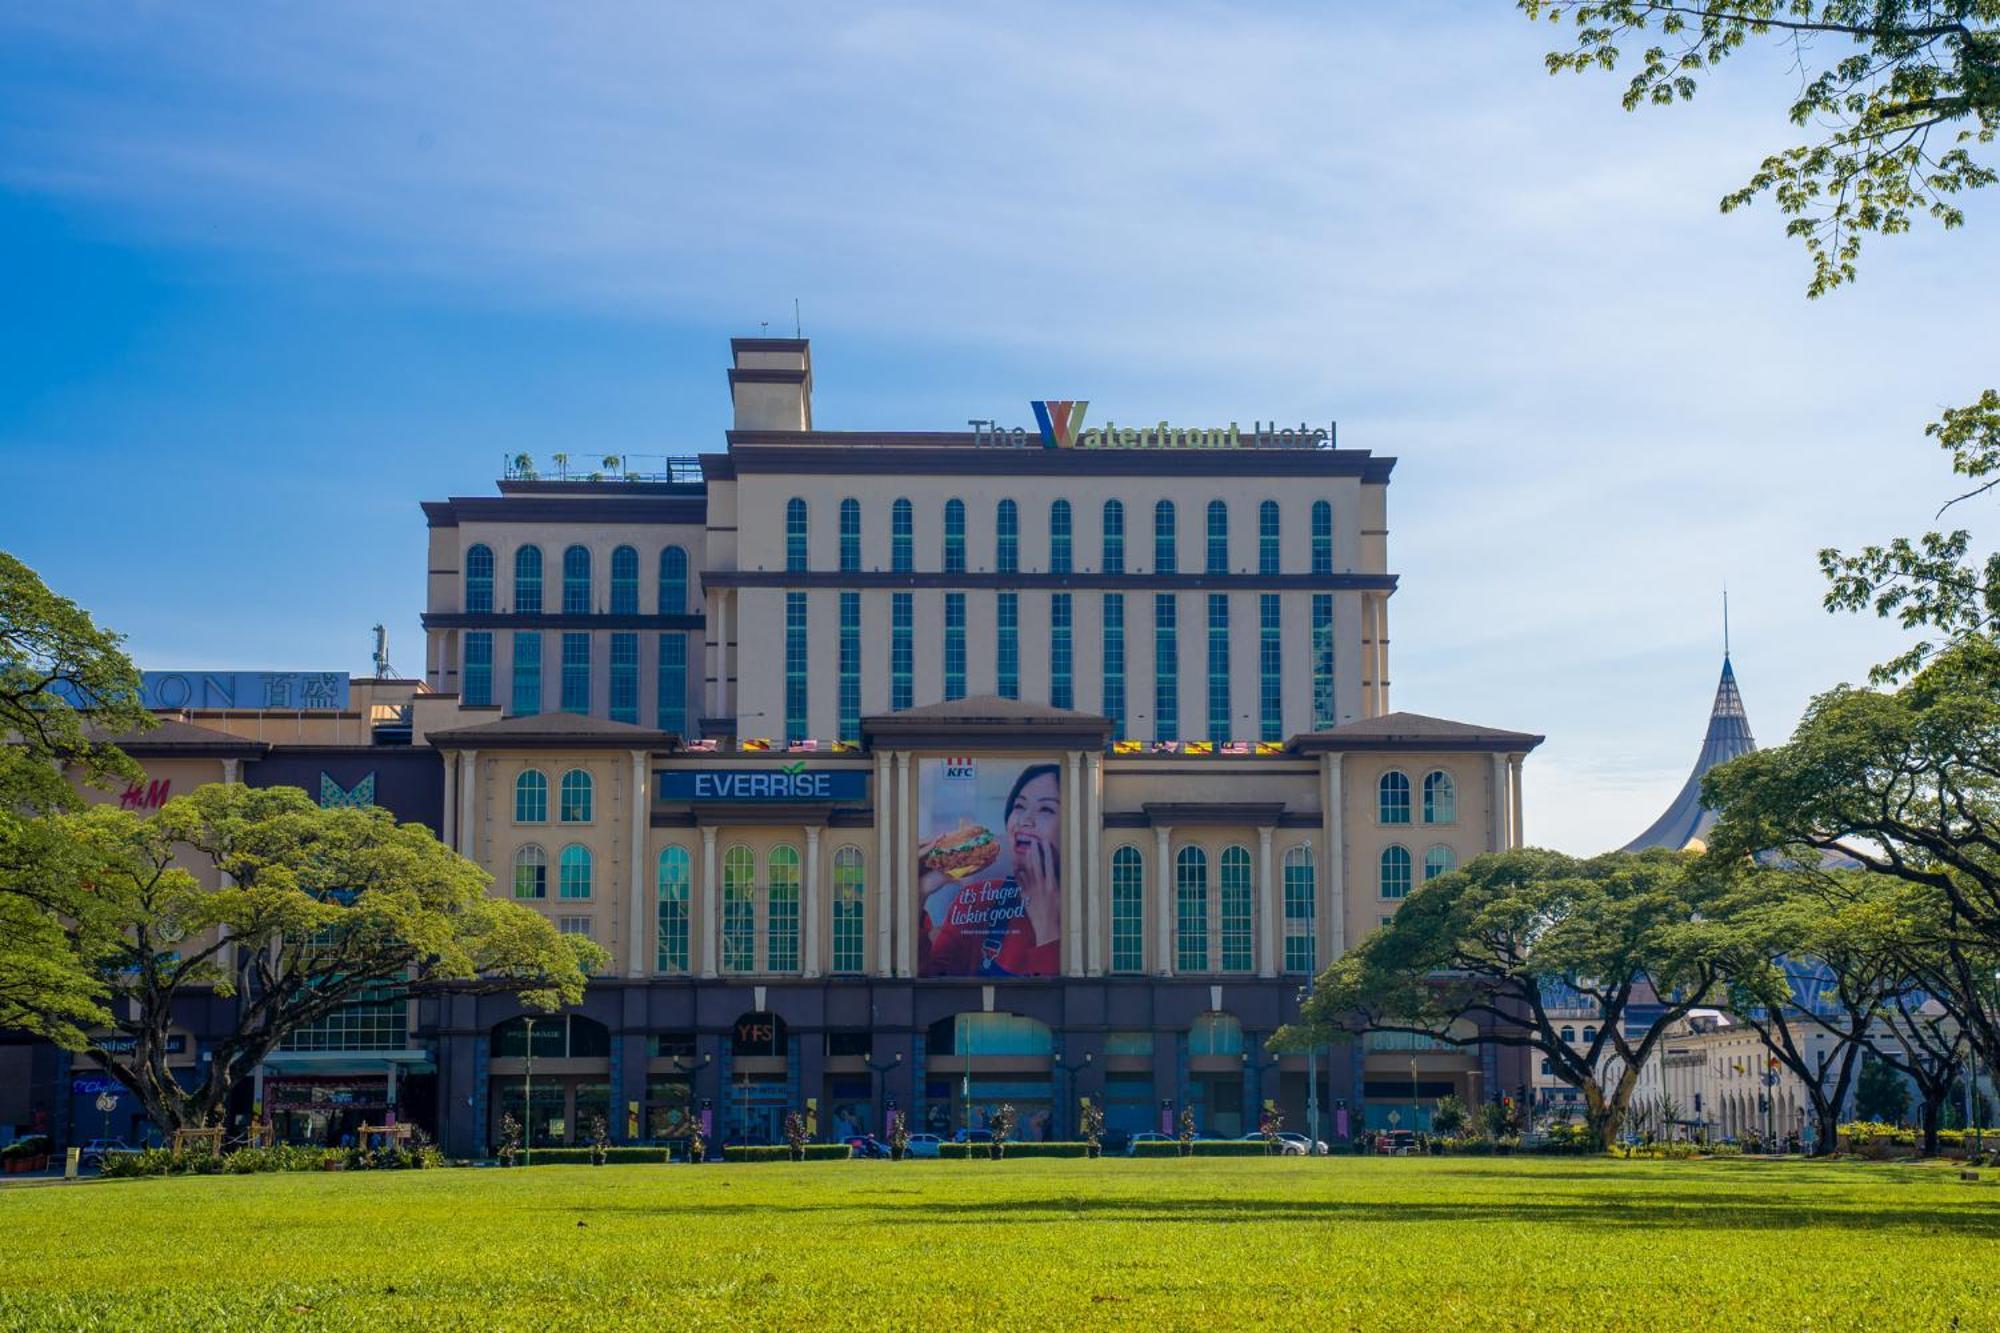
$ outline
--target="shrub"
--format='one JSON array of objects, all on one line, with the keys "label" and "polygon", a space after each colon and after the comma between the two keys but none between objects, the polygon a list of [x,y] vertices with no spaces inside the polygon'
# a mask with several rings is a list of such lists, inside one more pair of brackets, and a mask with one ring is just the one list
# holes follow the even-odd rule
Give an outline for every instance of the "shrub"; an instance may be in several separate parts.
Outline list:
[{"label": "shrub", "polygon": [[1469,1117],[1464,1102],[1455,1094],[1448,1094],[1438,1099],[1433,1111],[1432,1120],[1433,1129],[1448,1140],[1457,1138],[1465,1128]]},{"label": "shrub", "polygon": [[[1080,1141],[1022,1141],[1007,1143],[1004,1160],[1015,1158],[1082,1158],[1088,1155],[1088,1143]],[[982,1160],[990,1158],[986,1143],[945,1143],[940,1145],[939,1157],[946,1159],[964,1160],[970,1157]]]},{"label": "shrub", "polygon": [[52,1150],[52,1141],[49,1136],[41,1134],[29,1134],[0,1149],[0,1159],[15,1160],[49,1155]]},{"label": "shrub", "polygon": [[[669,1147],[611,1146],[602,1149],[604,1162],[623,1164],[660,1164],[672,1160],[672,1151]],[[529,1159],[530,1165],[575,1165],[593,1162],[598,1149],[594,1147],[551,1147],[534,1149]]]},{"label": "shrub", "polygon": [[[766,1146],[728,1145],[723,1148],[724,1162],[771,1162],[790,1161],[792,1149],[787,1146]],[[804,1146],[804,1160],[809,1161],[849,1160],[852,1155],[851,1147],[843,1144],[808,1144]]]}]

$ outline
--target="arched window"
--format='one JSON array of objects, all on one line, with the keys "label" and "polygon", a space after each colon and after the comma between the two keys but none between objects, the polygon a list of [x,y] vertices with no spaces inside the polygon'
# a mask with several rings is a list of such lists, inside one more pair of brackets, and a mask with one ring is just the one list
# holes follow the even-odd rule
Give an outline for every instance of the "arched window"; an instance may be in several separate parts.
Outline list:
[{"label": "arched window", "polygon": [[528,545],[516,549],[514,565],[513,609],[516,614],[539,614],[543,608],[542,577],[542,555],[538,546]]},{"label": "arched window", "polygon": [[1231,846],[1224,849],[1219,860],[1219,877],[1221,920],[1221,969],[1225,972],[1249,972],[1254,966],[1251,856],[1243,846]]},{"label": "arched window", "polygon": [[1441,770],[1434,770],[1426,775],[1423,781],[1422,796],[1423,822],[1427,824],[1453,824],[1456,819],[1455,786],[1451,775]]},{"label": "arched window", "polygon": [[1456,868],[1456,855],[1450,847],[1440,844],[1427,849],[1424,859],[1424,882],[1428,882],[1452,871]]},{"label": "arched window", "polygon": [[1265,500],[1259,506],[1259,575],[1269,576],[1278,574],[1281,568],[1280,527],[1280,509],[1276,500]]},{"label": "arched window", "polygon": [[514,896],[518,899],[544,899],[547,895],[547,856],[539,846],[529,844],[518,849],[514,857]]},{"label": "arched window", "polygon": [[571,545],[563,553],[562,613],[566,615],[587,614],[591,611],[591,558],[589,550],[581,545]]},{"label": "arched window", "polygon": [[755,961],[755,856],[747,846],[731,846],[724,854],[722,866],[722,966],[724,971],[745,972],[753,970]]},{"label": "arched window", "polygon": [[1017,573],[1019,568],[1019,516],[1017,503],[1011,499],[1004,499],[998,502],[996,513],[996,531],[995,570],[1000,573]]},{"label": "arched window", "polygon": [[658,613],[664,615],[686,614],[688,599],[688,558],[685,550],[676,544],[661,549],[659,560],[658,593]]},{"label": "arched window", "polygon": [[1397,770],[1390,770],[1382,775],[1378,783],[1378,822],[1385,824],[1408,824],[1411,820],[1411,789],[1407,775]]},{"label": "arched window", "polygon": [[472,614],[487,614],[493,612],[494,576],[495,568],[493,552],[486,544],[475,544],[466,552],[465,571],[465,612]]},{"label": "arched window", "polygon": [[588,823],[593,819],[593,786],[590,774],[586,770],[572,769],[564,773],[560,782],[560,821],[564,823]]},{"label": "arched window", "polygon": [[1112,972],[1137,973],[1144,969],[1144,863],[1142,854],[1136,847],[1124,846],[1115,850],[1111,864],[1111,968]]},{"label": "arched window", "polygon": [[1575,1034],[1575,1029],[1571,1026],[1565,1024],[1560,1031],[1560,1038],[1563,1043],[1574,1043],[1576,1039]]},{"label": "arched window", "polygon": [[1316,575],[1331,574],[1333,570],[1333,529],[1332,510],[1329,502],[1323,499],[1314,502],[1311,511],[1311,572]]},{"label": "arched window", "polygon": [[865,965],[865,931],[866,891],[865,864],[862,850],[853,846],[845,846],[836,851],[833,858],[832,937],[831,970],[838,973],[861,973]]},{"label": "arched window", "polygon": [[1209,1012],[1196,1018],[1189,1031],[1188,1053],[1192,1056],[1240,1056],[1244,1050],[1244,1037],[1240,1021],[1234,1015],[1218,1012]]},{"label": "arched window", "polygon": [[590,849],[580,844],[571,844],[563,849],[559,861],[559,895],[562,899],[586,900],[592,897],[592,857]]},{"label": "arched window", "polygon": [[1176,894],[1176,972],[1206,972],[1209,968],[1208,949],[1208,867],[1206,853],[1199,847],[1190,846],[1182,848],[1176,857],[1175,872]]},{"label": "arched window", "polygon": [[637,550],[628,545],[620,545],[612,552],[611,569],[610,610],[612,614],[637,615],[639,610],[638,586],[639,582],[639,562]]},{"label": "arched window", "polygon": [[527,769],[516,776],[514,818],[516,823],[545,823],[548,817],[548,783],[545,775],[537,769]]},{"label": "arched window", "polygon": [[1316,899],[1314,862],[1311,846],[1300,844],[1286,851],[1283,867],[1283,885],[1285,972],[1311,974],[1316,970]]},{"label": "arched window", "polygon": [[808,568],[808,512],[806,500],[794,497],[787,501],[785,526],[786,552],[786,572],[805,572]]},{"label": "arched window", "polygon": [[781,844],[771,850],[768,859],[766,970],[772,972],[790,972],[799,970],[800,855],[794,847]]},{"label": "arched window", "polygon": [[1124,541],[1125,533],[1124,508],[1120,500],[1110,499],[1103,504],[1102,572],[1109,574],[1122,574],[1125,568],[1124,555]]},{"label": "arched window", "polygon": [[1228,512],[1227,503],[1220,499],[1213,499],[1207,506],[1206,572],[1214,574],[1228,573],[1229,568],[1228,535]]},{"label": "arched window", "polygon": [[840,503],[838,512],[839,534],[839,568],[841,572],[859,572],[861,568],[861,511],[859,501],[853,498],[843,498]]},{"label": "arched window", "polygon": [[1174,573],[1177,569],[1176,544],[1176,520],[1174,504],[1168,500],[1160,500],[1155,506],[1155,542],[1154,573]]},{"label": "arched window", "polygon": [[1550,1059],[1546,1056],[1541,1058],[1540,1063],[1540,1073],[1545,1076],[1552,1076],[1552,1067]]},{"label": "arched window", "polygon": [[690,964],[690,923],[691,867],[689,851],[679,846],[669,846],[660,851],[657,868],[657,930],[656,971],[673,973],[686,972]]},{"label": "arched window", "polygon": [[1052,502],[1050,510],[1050,572],[1056,574],[1068,574],[1072,572],[1072,510],[1070,502],[1065,499],[1058,499]]},{"label": "arched window", "polygon": [[1582,1042],[1587,1045],[1594,1043],[1597,1038],[1597,1028],[1586,1026],[1582,1032]]},{"label": "arched window", "polygon": [[1412,858],[1408,850],[1400,845],[1392,845],[1383,851],[1380,858],[1380,896],[1385,899],[1404,899],[1410,894],[1412,879]]},{"label": "arched window", "polygon": [[944,508],[943,547],[942,551],[943,573],[962,573],[966,571],[965,548],[965,507],[962,500],[954,498],[947,501]]},{"label": "arched window", "polygon": [[913,571],[913,505],[907,498],[898,498],[892,504],[892,573],[908,573]]}]

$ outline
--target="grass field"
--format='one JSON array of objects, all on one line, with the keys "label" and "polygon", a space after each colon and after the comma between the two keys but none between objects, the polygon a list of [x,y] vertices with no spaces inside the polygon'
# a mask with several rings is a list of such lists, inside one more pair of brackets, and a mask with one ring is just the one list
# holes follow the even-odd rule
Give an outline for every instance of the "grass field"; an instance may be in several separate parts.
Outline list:
[{"label": "grass field", "polygon": [[507,1328],[1037,1326],[1683,1329],[1712,1327],[1926,1329],[2000,1327],[2000,1189],[1936,1169],[1884,1165],[1342,1158],[1251,1160],[587,1167],[163,1179],[0,1189],[0,1328]]}]

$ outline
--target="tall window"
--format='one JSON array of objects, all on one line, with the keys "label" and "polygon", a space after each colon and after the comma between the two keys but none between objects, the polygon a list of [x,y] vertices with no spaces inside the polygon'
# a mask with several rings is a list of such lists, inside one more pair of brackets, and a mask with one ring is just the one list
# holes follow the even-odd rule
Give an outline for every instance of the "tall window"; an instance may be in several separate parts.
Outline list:
[{"label": "tall window", "polygon": [[515,784],[514,819],[515,823],[530,824],[546,823],[548,817],[548,780],[540,770],[528,769],[517,775]]},{"label": "tall window", "polygon": [[518,899],[545,899],[547,895],[547,856],[540,847],[530,844],[520,848],[514,856],[514,896]]},{"label": "tall window", "polygon": [[1224,849],[1219,861],[1219,876],[1221,923],[1221,970],[1228,972],[1246,972],[1254,969],[1251,853],[1243,846],[1231,846]]},{"label": "tall window", "polygon": [[1155,594],[1155,689],[1154,693],[1155,739],[1159,741],[1174,741],[1178,739],[1177,605],[1175,594]]},{"label": "tall window", "polygon": [[591,610],[591,558],[589,550],[580,544],[574,544],[565,549],[563,557],[562,613],[566,615],[589,614]]},{"label": "tall window", "polygon": [[686,551],[676,544],[661,549],[659,560],[658,593],[658,613],[664,615],[677,615],[686,613],[688,588],[688,566]]},{"label": "tall window", "polygon": [[1266,500],[1261,503],[1259,509],[1259,574],[1265,576],[1278,575],[1281,567],[1280,525],[1280,508],[1275,500]]},{"label": "tall window", "polygon": [[966,696],[966,594],[949,592],[944,595],[945,617],[943,644],[943,691],[945,700],[957,700]]},{"label": "tall window", "polygon": [[1135,973],[1144,969],[1144,865],[1142,853],[1136,847],[1124,846],[1114,853],[1111,865],[1111,968],[1112,972]]},{"label": "tall window", "polygon": [[1442,875],[1450,873],[1456,868],[1455,854],[1450,847],[1441,844],[1430,847],[1425,854],[1423,872],[1423,878],[1426,883]]},{"label": "tall window", "polygon": [[863,854],[858,847],[846,846],[837,850],[833,856],[832,939],[831,970],[838,973],[858,973],[864,970],[865,948],[865,875]]},{"label": "tall window", "polygon": [[661,731],[685,737],[687,729],[686,707],[687,699],[687,636],[680,632],[659,635],[659,672],[657,690],[658,727]]},{"label": "tall window", "polygon": [[1331,729],[1338,723],[1335,715],[1333,594],[1312,594],[1312,689],[1313,727],[1314,731]]},{"label": "tall window", "polygon": [[1380,896],[1385,899],[1402,899],[1407,897],[1411,889],[1412,871],[1412,858],[1408,850],[1400,845],[1392,845],[1382,852],[1379,864]]},{"label": "tall window", "polygon": [[1173,573],[1177,571],[1175,507],[1171,501],[1161,500],[1155,506],[1155,542],[1154,569],[1156,573]]},{"label": "tall window", "polygon": [[1177,854],[1175,868],[1176,898],[1176,972],[1196,973],[1208,970],[1208,868],[1206,854],[1200,847],[1185,847]]},{"label": "tall window", "polygon": [[1051,595],[1050,702],[1053,707],[1067,709],[1074,708],[1073,666],[1073,594],[1065,592]]},{"label": "tall window", "polygon": [[1382,775],[1378,782],[1378,822],[1385,824],[1407,824],[1411,822],[1411,790],[1408,776],[1397,770],[1390,770]]},{"label": "tall window", "polygon": [[1455,785],[1450,775],[1442,770],[1434,770],[1425,776],[1422,787],[1422,801],[1423,823],[1428,824],[1450,824],[1456,821]]},{"label": "tall window", "polygon": [[749,847],[731,846],[724,854],[722,870],[723,917],[722,924],[722,969],[731,972],[749,972],[755,967],[755,858]]},{"label": "tall window", "polygon": [[913,594],[905,592],[892,593],[892,631],[890,655],[891,687],[891,711],[898,711],[912,707],[914,658],[913,641]]},{"label": "tall window", "polygon": [[861,568],[861,513],[859,501],[853,498],[845,498],[840,502],[838,514],[839,530],[839,568],[841,572],[858,572]]},{"label": "tall window", "polygon": [[1057,499],[1050,506],[1050,572],[1054,574],[1068,574],[1072,572],[1072,510],[1070,502],[1065,499]]},{"label": "tall window", "polygon": [[892,573],[908,573],[913,571],[913,506],[907,498],[897,498],[892,505]]},{"label": "tall window", "polygon": [[1283,866],[1284,968],[1288,973],[1313,974],[1316,970],[1316,896],[1313,854],[1309,846],[1301,844],[1286,851]]},{"label": "tall window", "polygon": [[660,972],[686,972],[690,963],[690,854],[684,847],[670,846],[660,852],[657,870],[657,921],[656,970]]},{"label": "tall window", "polygon": [[1277,593],[1266,593],[1259,596],[1260,619],[1259,652],[1260,706],[1260,739],[1267,742],[1283,740],[1281,599]]},{"label": "tall window", "polygon": [[948,573],[962,573],[966,570],[965,547],[965,507],[963,501],[955,498],[947,501],[944,508],[943,559],[943,572]]},{"label": "tall window", "polygon": [[808,511],[806,502],[803,498],[793,497],[787,501],[785,530],[786,544],[786,572],[805,572],[808,568]]},{"label": "tall window", "polygon": [[583,769],[570,769],[564,773],[560,781],[559,819],[564,823],[587,823],[593,820],[593,785],[591,775]]},{"label": "tall window", "polygon": [[471,631],[466,633],[464,640],[463,701],[467,706],[489,706],[492,702],[493,678],[493,634],[489,631]]},{"label": "tall window", "polygon": [[1333,525],[1331,504],[1325,500],[1317,500],[1311,508],[1311,572],[1316,575],[1331,574],[1333,570]]},{"label": "tall window", "polygon": [[1225,743],[1230,739],[1229,638],[1229,597],[1225,594],[1211,594],[1207,599],[1207,654],[1208,738],[1214,742]]},{"label": "tall window", "polygon": [[484,544],[475,544],[467,550],[465,565],[465,612],[472,614],[486,614],[493,612],[494,572],[494,557],[491,548]]},{"label": "tall window", "polygon": [[541,712],[541,635],[539,631],[516,631],[513,636],[511,713],[516,716],[532,716]]},{"label": "tall window", "polygon": [[799,970],[800,855],[796,849],[788,845],[779,845],[771,850],[768,859],[766,970],[773,972],[790,972]]},{"label": "tall window", "polygon": [[839,594],[839,617],[837,725],[839,740],[858,741],[860,736],[861,598],[857,591],[844,591]]},{"label": "tall window", "polygon": [[1103,653],[1102,712],[1112,722],[1112,739],[1124,739],[1126,734],[1125,717],[1126,712],[1124,594],[1107,592],[1103,597],[1102,619]]},{"label": "tall window", "polygon": [[1208,503],[1207,514],[1206,572],[1213,574],[1226,574],[1229,570],[1228,531],[1228,509],[1225,501],[1217,499]]},{"label": "tall window", "polygon": [[580,844],[571,844],[562,850],[559,861],[559,897],[565,900],[586,900],[592,898],[592,858],[590,849]]},{"label": "tall window", "polygon": [[610,635],[609,688],[609,716],[611,720],[637,724],[638,720],[638,637],[637,633],[615,632]]},{"label": "tall window", "polygon": [[1019,699],[1019,594],[1011,591],[1001,591],[996,596],[996,624],[997,690],[1000,698]]},{"label": "tall window", "polygon": [[542,555],[538,546],[529,545],[518,548],[515,554],[513,609],[516,614],[538,614],[543,610],[542,579]]},{"label": "tall window", "polygon": [[612,614],[637,615],[639,610],[638,586],[639,582],[639,563],[637,551],[628,544],[614,548],[611,559],[610,610]]},{"label": "tall window", "polygon": [[809,736],[808,643],[807,596],[804,592],[786,592],[785,687],[785,734],[788,743],[803,740]]},{"label": "tall window", "polygon": [[586,632],[564,632],[561,637],[561,710],[567,712],[582,715],[590,713],[590,635]]},{"label": "tall window", "polygon": [[1103,573],[1121,575],[1124,571],[1124,539],[1125,535],[1124,508],[1120,501],[1112,499],[1105,502],[1103,508],[1102,560]]},{"label": "tall window", "polygon": [[1017,503],[1011,499],[1003,499],[998,504],[996,514],[995,570],[1000,573],[1017,573],[1019,568],[1019,516]]}]

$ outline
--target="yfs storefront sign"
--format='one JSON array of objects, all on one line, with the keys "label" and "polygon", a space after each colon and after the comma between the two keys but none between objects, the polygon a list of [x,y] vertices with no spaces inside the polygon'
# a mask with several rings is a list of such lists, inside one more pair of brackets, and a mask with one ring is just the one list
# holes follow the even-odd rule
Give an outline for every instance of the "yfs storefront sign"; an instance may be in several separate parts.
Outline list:
[{"label": "yfs storefront sign", "polygon": [[656,800],[670,802],[781,803],[865,800],[867,793],[867,772],[860,769],[806,769],[802,764],[773,767],[745,767],[660,770],[655,773]]},{"label": "yfs storefront sign", "polygon": [[1180,426],[1165,421],[1134,427],[1107,421],[1102,428],[1085,428],[1088,400],[1036,400],[1030,403],[1038,426],[1035,435],[1021,428],[1002,428],[994,419],[968,418],[976,446],[1028,448],[1038,440],[1042,448],[1199,449],[1315,449],[1331,447],[1336,433],[1333,422],[1325,430],[1302,422],[1295,426],[1257,420],[1247,433],[1233,420],[1225,426]]}]

